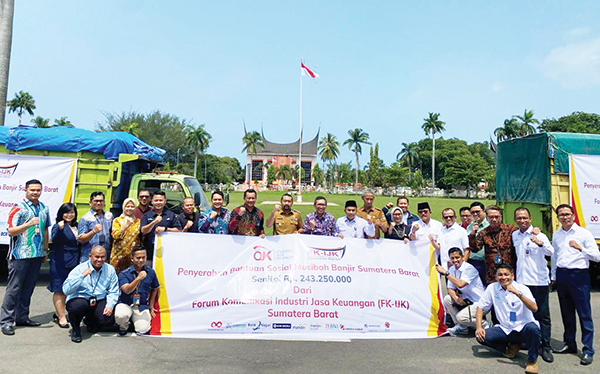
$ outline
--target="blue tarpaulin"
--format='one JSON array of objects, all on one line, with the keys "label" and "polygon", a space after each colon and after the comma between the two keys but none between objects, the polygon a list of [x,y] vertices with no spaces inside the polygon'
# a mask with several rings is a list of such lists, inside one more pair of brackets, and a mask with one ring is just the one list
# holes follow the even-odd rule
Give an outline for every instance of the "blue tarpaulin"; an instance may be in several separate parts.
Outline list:
[{"label": "blue tarpaulin", "polygon": [[63,151],[76,152],[85,151],[103,154],[105,158],[114,160],[118,159],[120,153],[135,154],[144,159],[162,163],[165,152],[163,149],[149,145],[131,134],[123,132],[95,132],[78,128],[62,127],[40,128],[25,126],[20,126],[9,129],[0,125],[0,143],[5,143],[5,148],[16,151],[27,149],[33,149],[53,151]]}]

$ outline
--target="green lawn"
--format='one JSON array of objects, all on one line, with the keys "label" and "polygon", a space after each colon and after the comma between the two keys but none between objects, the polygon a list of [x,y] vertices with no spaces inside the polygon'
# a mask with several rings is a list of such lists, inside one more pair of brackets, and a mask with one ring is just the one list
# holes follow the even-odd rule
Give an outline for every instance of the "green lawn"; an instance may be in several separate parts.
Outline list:
[{"label": "green lawn", "polygon": [[[432,209],[432,218],[441,221],[442,210],[449,207],[455,209],[458,216],[458,211],[460,207],[467,206],[476,199],[449,198],[427,197],[415,197],[410,199],[410,203],[409,210],[416,215],[416,209],[418,202],[428,201]],[[361,195],[332,194],[324,194],[329,203],[336,203],[338,206],[329,205],[327,211],[332,214],[337,218],[344,215],[343,209],[346,201],[352,199],[357,201],[358,206],[362,205]],[[264,213],[266,218],[270,213],[274,205],[260,204],[265,201],[279,201],[283,193],[278,191],[265,191],[258,193],[257,200],[257,205]],[[231,210],[243,203],[243,192],[232,192],[230,195],[230,201],[227,208]],[[382,207],[388,202],[393,202],[395,205],[396,197],[382,196],[376,196],[374,205],[378,207]],[[299,205],[295,204],[293,208],[299,211],[303,217],[314,210],[313,205]],[[319,193],[312,192],[308,193],[303,193],[303,201],[312,203],[314,199]],[[487,206],[496,202],[492,200],[477,200]],[[266,230],[268,234],[273,232],[270,230]],[[207,193],[209,200],[211,194]]]}]

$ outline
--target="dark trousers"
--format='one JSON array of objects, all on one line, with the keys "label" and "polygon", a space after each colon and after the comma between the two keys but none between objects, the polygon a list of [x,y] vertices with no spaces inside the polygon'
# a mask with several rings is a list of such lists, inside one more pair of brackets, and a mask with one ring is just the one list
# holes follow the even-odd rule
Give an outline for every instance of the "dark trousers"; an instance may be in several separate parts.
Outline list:
[{"label": "dark trousers", "polygon": [[498,325],[485,330],[485,344],[499,351],[505,353],[508,343],[524,343],[528,348],[528,362],[537,362],[538,354],[540,347],[541,333],[539,327],[533,322],[529,322],[524,326],[520,332],[513,331],[507,335]]},{"label": "dark trousers", "polygon": [[484,286],[484,288],[487,287],[488,283],[486,281],[485,263],[483,260],[479,260],[469,259],[468,262],[469,263],[475,267],[478,272]]},{"label": "dark trousers", "polygon": [[569,347],[576,348],[576,311],[579,317],[582,334],[583,352],[592,355],[595,353],[593,346],[593,338],[594,332],[590,300],[590,278],[588,269],[568,269],[558,268],[556,272],[556,285],[564,328],[564,333],[563,337],[564,341]]},{"label": "dark trousers", "polygon": [[104,309],[106,305],[106,299],[98,300],[95,307],[89,306],[89,300],[82,298],[74,298],[67,302],[66,307],[69,317],[69,321],[71,324],[74,332],[80,334],[80,324],[84,317],[86,318],[86,323],[89,328],[96,329],[113,326],[115,322],[114,318],[114,314],[107,316],[103,314]]},{"label": "dark trousers", "polygon": [[42,257],[30,259],[8,259],[9,272],[6,289],[0,313],[0,326],[11,325],[14,322],[26,322],[29,318],[29,311],[31,299],[38,277],[43,258]]},{"label": "dark trousers", "polygon": [[535,319],[540,323],[540,327],[542,339],[541,344],[543,348],[551,348],[550,342],[551,332],[551,324],[549,304],[549,286],[528,286],[534,297],[539,310],[534,314]]}]

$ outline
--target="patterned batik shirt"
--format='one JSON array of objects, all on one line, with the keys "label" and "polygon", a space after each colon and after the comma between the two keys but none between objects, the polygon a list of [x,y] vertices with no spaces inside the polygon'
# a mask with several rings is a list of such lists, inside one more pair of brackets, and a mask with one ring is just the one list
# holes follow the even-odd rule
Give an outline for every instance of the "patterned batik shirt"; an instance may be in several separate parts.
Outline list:
[{"label": "patterned batik shirt", "polygon": [[496,281],[496,266],[502,263],[510,264],[516,272],[516,252],[512,240],[512,232],[519,229],[513,225],[501,224],[496,228],[488,227],[480,232],[476,235],[469,235],[469,245],[472,252],[477,252],[484,248],[485,253],[484,257],[486,277],[486,282],[490,284]]},{"label": "patterned batik shirt", "polygon": [[[336,221],[332,214],[325,213],[319,218],[316,212],[308,213],[305,218],[303,228],[304,234],[320,235],[329,236],[335,236],[338,234],[338,230],[336,226]],[[310,222],[311,220],[315,222],[315,228],[311,230]]]},{"label": "patterned batik shirt", "polygon": [[10,256],[16,259],[25,259],[36,258],[45,256],[44,239],[44,234],[50,225],[49,209],[41,202],[35,204],[29,200],[25,200],[14,205],[11,210],[8,217],[8,227],[13,228],[21,225],[35,217],[39,217],[39,224],[26,229],[21,234],[11,237],[10,244],[11,249]]},{"label": "patterned batik shirt", "polygon": [[242,214],[240,214],[240,207],[235,208],[232,213],[229,228],[229,232],[234,235],[257,236],[264,234],[264,216],[262,211],[254,206],[250,212],[247,207],[243,206],[246,211]]}]

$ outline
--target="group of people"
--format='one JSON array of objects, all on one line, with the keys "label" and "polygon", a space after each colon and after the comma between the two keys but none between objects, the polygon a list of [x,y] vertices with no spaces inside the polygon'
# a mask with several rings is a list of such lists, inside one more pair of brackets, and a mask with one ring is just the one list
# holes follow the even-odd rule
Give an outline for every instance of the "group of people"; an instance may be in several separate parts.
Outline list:
[{"label": "group of people", "polygon": [[[132,321],[134,331],[142,335],[150,330],[159,285],[154,271],[149,265],[153,257],[155,234],[167,231],[264,236],[266,227],[272,227],[274,235],[300,234],[372,239],[385,238],[407,242],[414,240],[429,240],[438,259],[436,270],[446,278],[448,295],[444,299],[444,305],[454,326],[448,330],[451,335],[465,334],[472,327],[479,342],[503,351],[507,357],[514,357],[523,343],[529,347],[526,373],[536,373],[538,354],[547,362],[553,362],[553,353],[577,353],[575,314],[579,315],[582,331],[583,354],[580,363],[587,366],[593,359],[593,323],[591,319],[589,261],[600,261],[600,251],[591,233],[574,222],[573,208],[568,205],[558,205],[556,212],[562,227],[554,233],[552,244],[539,228],[531,226],[531,213],[523,206],[514,211],[516,226],[502,223],[502,213],[499,207],[476,202],[459,210],[460,223],[453,207],[442,210],[442,222],[432,219],[432,209],[427,202],[418,203],[416,216],[409,211],[409,199],[403,196],[381,208],[374,207],[375,195],[370,191],[363,192],[361,207],[352,199],[345,203],[344,216],[337,218],[327,212],[327,199],[321,195],[314,199],[314,211],[303,217],[293,207],[293,197],[286,192],[265,221],[263,212],[256,206],[257,191],[249,189],[244,192],[244,204],[230,211],[223,206],[224,195],[218,190],[211,194],[212,206],[200,214],[192,198],[183,201],[181,214],[177,215],[167,208],[165,192],[140,190],[137,203],[131,198],[123,202],[121,216],[115,217],[105,209],[105,195],[99,191],[91,194],[89,211],[78,221],[76,207],[69,203],[61,205],[51,232],[53,249],[50,255],[50,284],[55,310],[55,322],[62,328],[72,327],[72,342],[81,342],[81,321],[92,332],[118,325],[119,334],[126,335]],[[29,305],[41,264],[48,252],[50,218],[48,209],[39,199],[43,188],[40,180],[27,181],[24,201],[15,205],[9,214],[8,233],[11,238],[9,254],[9,278],[0,316],[1,331],[6,335],[14,335],[14,326],[40,326],[39,322],[29,319]],[[564,327],[563,346],[553,350],[550,345],[549,283],[556,284]],[[493,326],[485,317],[491,311]],[[546,256],[552,259],[550,272]]]}]

